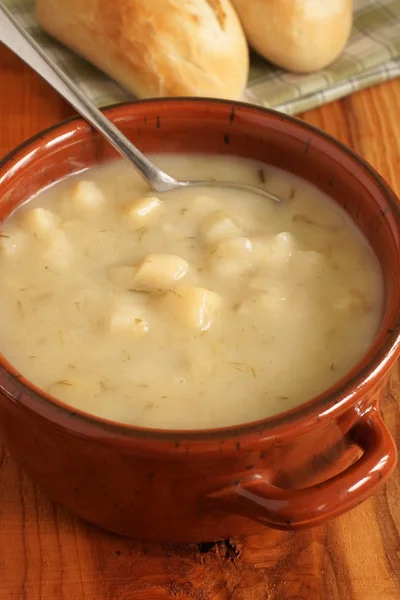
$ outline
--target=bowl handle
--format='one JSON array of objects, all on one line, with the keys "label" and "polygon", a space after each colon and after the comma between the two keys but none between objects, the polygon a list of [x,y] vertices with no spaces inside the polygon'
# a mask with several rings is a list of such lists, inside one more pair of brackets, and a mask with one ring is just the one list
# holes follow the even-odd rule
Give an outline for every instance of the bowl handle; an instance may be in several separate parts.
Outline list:
[{"label": "bowl handle", "polygon": [[289,529],[310,527],[346,512],[367,498],[388,479],[395,467],[397,459],[397,450],[393,439],[376,408],[374,407],[363,415],[350,432],[353,439],[364,452],[358,460],[342,472],[323,482],[307,488],[293,490],[280,488],[271,483],[269,473],[263,471],[240,475],[237,481],[211,492],[207,496],[214,508],[235,512],[266,525],[279,529]]}]

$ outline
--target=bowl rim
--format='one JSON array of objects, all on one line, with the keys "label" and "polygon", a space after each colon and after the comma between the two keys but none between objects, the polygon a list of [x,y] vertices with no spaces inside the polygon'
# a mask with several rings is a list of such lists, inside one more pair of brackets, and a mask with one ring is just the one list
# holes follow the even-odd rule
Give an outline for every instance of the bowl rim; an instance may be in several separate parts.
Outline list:
[{"label": "bowl rim", "polygon": [[[383,339],[378,343],[379,328],[369,349],[348,374],[324,392],[289,410],[263,419],[233,426],[205,429],[180,430],[149,428],[121,423],[98,417],[69,405],[42,391],[19,373],[0,352],[0,376],[2,371],[11,378],[19,392],[18,397],[13,396],[2,383],[0,378],[0,390],[7,399],[18,403],[48,420],[58,423],[62,428],[77,431],[77,420],[81,425],[78,429],[95,435],[108,433],[123,438],[174,443],[176,447],[182,442],[208,443],[220,439],[236,438],[253,434],[262,435],[266,438],[285,435],[288,431],[299,430],[304,433],[317,424],[338,416],[346,411],[354,399],[368,392],[371,386],[385,375],[400,353],[400,301],[393,328],[387,330]],[[167,104],[195,104],[224,105],[227,109],[227,114],[236,109],[251,110],[285,122],[291,127],[296,126],[318,137],[347,155],[350,160],[365,170],[391,209],[391,214],[396,218],[400,232],[400,201],[391,188],[373,167],[359,155],[337,139],[320,129],[296,117],[267,108],[243,102],[209,98],[174,97],[127,101],[100,108],[112,117],[112,113],[142,105]],[[57,132],[68,126],[77,134],[82,126],[89,132],[94,130],[82,117],[76,115],[56,123],[25,140],[0,159],[0,186],[3,180],[1,171],[5,169],[3,175],[7,176],[9,164],[29,153],[29,148],[47,137],[55,140]],[[31,403],[24,402],[24,392]]]}]

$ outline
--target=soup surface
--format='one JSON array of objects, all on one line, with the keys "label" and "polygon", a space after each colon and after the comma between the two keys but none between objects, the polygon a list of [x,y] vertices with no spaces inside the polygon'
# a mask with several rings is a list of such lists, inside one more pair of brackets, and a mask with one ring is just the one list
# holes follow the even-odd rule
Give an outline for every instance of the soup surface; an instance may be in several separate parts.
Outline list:
[{"label": "soup surface", "polygon": [[191,188],[154,198],[131,166],[120,160],[88,171],[55,185],[24,205],[0,227],[0,305],[1,351],[10,362],[35,385],[71,406],[111,420],[148,427],[178,429],[212,428],[254,421],[287,410],[306,401],[338,381],[357,363],[370,345],[380,321],[383,290],[380,269],[370,247],[344,212],[318,190],[297,179],[261,164],[239,158],[165,155],[152,158],[163,168],[179,178],[235,180],[264,185],[283,199],[279,204],[257,195],[227,188]]}]

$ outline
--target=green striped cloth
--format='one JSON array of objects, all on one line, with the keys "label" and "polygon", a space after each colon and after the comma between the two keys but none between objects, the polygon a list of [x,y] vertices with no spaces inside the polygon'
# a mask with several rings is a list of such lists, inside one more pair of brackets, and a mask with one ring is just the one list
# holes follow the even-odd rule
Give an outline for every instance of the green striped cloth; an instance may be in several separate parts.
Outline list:
[{"label": "green striped cloth", "polygon": [[[288,114],[296,114],[332,101],[362,89],[394,78],[400,75],[400,0],[355,0],[355,15],[353,31],[349,42],[343,54],[328,68],[314,74],[302,75],[289,73],[275,67],[256,54],[252,55],[250,74],[244,100],[251,103],[273,108]],[[95,68],[57,43],[40,30],[34,18],[34,0],[2,0],[18,20],[89,97],[100,107],[131,99],[132,96]]]}]

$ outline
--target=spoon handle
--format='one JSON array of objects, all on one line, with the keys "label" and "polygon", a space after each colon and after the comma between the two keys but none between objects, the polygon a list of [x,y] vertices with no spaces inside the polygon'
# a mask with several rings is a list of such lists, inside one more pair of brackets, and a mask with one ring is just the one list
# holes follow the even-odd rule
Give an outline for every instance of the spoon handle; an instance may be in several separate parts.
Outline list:
[{"label": "spoon handle", "polygon": [[166,174],[145,157],[103,114],[43,50],[29,34],[24,30],[6,7],[0,1],[0,41],[16,54],[44,79],[70,104],[74,107],[79,114],[104,136],[119,153],[134,164],[148,184],[153,190],[161,192],[177,186],[178,182]]}]

